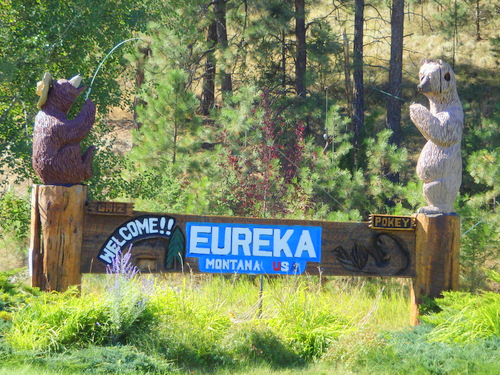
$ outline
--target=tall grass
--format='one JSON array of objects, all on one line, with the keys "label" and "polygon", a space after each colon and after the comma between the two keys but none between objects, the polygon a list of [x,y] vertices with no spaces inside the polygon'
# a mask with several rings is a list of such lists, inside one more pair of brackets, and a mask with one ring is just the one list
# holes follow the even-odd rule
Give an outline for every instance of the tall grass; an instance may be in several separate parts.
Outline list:
[{"label": "tall grass", "polygon": [[43,294],[37,298],[32,299],[29,303],[21,307],[13,316],[11,329],[4,335],[7,341],[15,350],[27,350],[44,352],[49,351],[60,351],[70,347],[91,344],[101,344],[105,342],[105,338],[109,336],[110,328],[109,318],[104,309],[104,301],[91,293],[79,297],[77,291],[74,287],[63,294],[51,293]]},{"label": "tall grass", "polygon": [[[439,303],[443,311],[428,318],[429,323],[425,327],[408,330],[409,303],[407,283],[403,280],[394,281],[363,279],[321,278],[309,276],[268,278],[264,280],[262,300],[259,300],[259,278],[250,276],[187,275],[119,278],[119,293],[114,290],[117,282],[116,275],[86,277],[81,293],[71,290],[62,294],[43,294],[11,313],[12,326],[0,340],[0,358],[0,366],[31,366],[36,369],[52,368],[63,373],[115,373],[268,374],[314,373],[335,374],[367,374],[422,373],[459,374],[458,365],[447,363],[447,357],[469,369],[468,373],[486,373],[500,364],[494,355],[499,353],[500,344],[498,332],[490,329],[488,334],[477,335],[477,324],[463,324],[468,310],[483,311],[476,319],[486,325],[495,317],[496,296],[449,293]],[[463,318],[446,325],[450,317],[464,309],[467,301],[476,308],[465,309]],[[446,328],[460,326],[462,331],[451,329],[443,333]]]},{"label": "tall grass", "polygon": [[490,339],[494,337],[500,337],[500,294],[492,292],[484,292],[480,294],[473,294],[462,292],[444,292],[445,298],[437,301],[441,310],[439,313],[429,316],[422,316],[423,320],[436,326],[429,334],[429,340],[432,342],[446,342],[471,343],[486,339]]}]

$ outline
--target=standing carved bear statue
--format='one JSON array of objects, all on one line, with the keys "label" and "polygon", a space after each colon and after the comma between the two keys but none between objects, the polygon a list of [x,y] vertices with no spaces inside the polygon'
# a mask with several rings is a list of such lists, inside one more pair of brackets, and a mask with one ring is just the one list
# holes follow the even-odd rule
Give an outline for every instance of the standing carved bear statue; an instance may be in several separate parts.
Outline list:
[{"label": "standing carved bear statue", "polygon": [[423,182],[423,194],[429,206],[420,208],[418,212],[426,214],[441,214],[453,212],[454,202],[461,184],[462,174],[461,143],[464,115],[461,103],[457,93],[455,77],[453,70],[447,63],[441,60],[434,61],[422,60],[420,65],[418,90],[428,98],[430,106],[429,110],[421,104],[411,104],[410,109],[410,115],[411,119],[427,141],[420,155],[417,165],[417,175]]},{"label": "standing carved bear statue", "polygon": [[68,120],[67,114],[77,97],[85,90],[85,86],[79,87],[82,79],[79,75],[69,80],[62,79],[54,81],[48,72],[37,85],[37,93],[40,97],[38,104],[39,111],[35,118],[33,142],[33,168],[44,184],[59,185],[68,185],[79,184],[92,177],[92,160],[95,147],[90,146],[82,156],[80,143],[91,129],[95,120],[96,108],[92,101],[87,100],[78,116],[72,120]]}]

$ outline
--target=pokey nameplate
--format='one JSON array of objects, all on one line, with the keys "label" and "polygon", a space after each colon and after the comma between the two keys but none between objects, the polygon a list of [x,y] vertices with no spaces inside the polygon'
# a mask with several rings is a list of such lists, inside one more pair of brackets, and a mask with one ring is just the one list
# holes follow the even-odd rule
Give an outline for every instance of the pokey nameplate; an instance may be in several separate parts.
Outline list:
[{"label": "pokey nameplate", "polygon": [[407,216],[400,216],[384,215],[374,214],[370,216],[369,227],[373,229],[392,230],[413,230],[415,226],[415,217]]}]

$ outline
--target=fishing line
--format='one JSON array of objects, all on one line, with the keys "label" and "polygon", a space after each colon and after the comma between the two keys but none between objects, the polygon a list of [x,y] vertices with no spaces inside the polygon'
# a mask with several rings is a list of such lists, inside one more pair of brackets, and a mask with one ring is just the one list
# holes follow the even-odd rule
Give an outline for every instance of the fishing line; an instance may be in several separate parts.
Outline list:
[{"label": "fishing line", "polygon": [[91,90],[94,81],[96,76],[100,70],[102,66],[108,57],[119,47],[125,43],[135,40],[143,40],[142,38],[136,37],[135,38],[131,38],[123,41],[114,46],[101,62],[95,72],[93,76],[86,95],[85,100],[88,100]]}]

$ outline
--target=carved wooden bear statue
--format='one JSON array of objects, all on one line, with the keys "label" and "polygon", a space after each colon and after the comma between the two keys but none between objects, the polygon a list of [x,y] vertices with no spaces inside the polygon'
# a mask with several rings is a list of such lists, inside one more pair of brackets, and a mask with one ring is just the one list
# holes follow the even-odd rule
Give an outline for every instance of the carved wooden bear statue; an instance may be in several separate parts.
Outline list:
[{"label": "carved wooden bear statue", "polygon": [[67,114],[77,97],[85,90],[85,86],[79,87],[82,79],[79,75],[69,80],[61,79],[56,81],[51,78],[50,74],[46,73],[42,81],[38,82],[37,93],[40,97],[38,104],[39,111],[35,119],[33,142],[33,166],[36,173],[44,184],[59,185],[69,185],[78,184],[92,177],[92,170],[91,166],[95,146],[90,146],[82,156],[80,143],[91,129],[95,120],[96,108],[92,101],[87,100],[78,116],[72,120],[68,120]]},{"label": "carved wooden bear statue", "polygon": [[455,77],[453,70],[447,63],[441,60],[433,61],[423,60],[420,67],[418,91],[425,95],[429,100],[429,109],[420,104],[411,104],[410,109],[410,117],[413,122],[427,140],[426,144],[421,153],[417,165],[417,175],[424,182],[423,190],[424,196],[429,206],[420,208],[418,213],[431,214],[449,213],[453,211],[454,201],[461,185],[462,176],[461,141],[464,117],[462,106],[457,93]]}]

